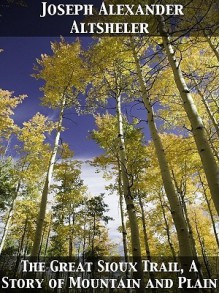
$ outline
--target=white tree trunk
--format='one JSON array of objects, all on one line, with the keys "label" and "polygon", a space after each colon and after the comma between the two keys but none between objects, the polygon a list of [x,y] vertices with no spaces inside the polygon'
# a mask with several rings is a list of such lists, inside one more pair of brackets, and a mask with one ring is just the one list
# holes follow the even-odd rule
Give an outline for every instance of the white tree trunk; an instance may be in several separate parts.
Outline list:
[{"label": "white tree trunk", "polygon": [[0,256],[4,247],[5,242],[9,231],[9,228],[10,226],[13,213],[16,201],[16,197],[17,198],[21,183],[22,182],[18,182],[17,188],[16,189],[16,193],[13,199],[13,201],[10,208],[8,212],[7,218],[3,231],[0,247]]},{"label": "white tree trunk", "polygon": [[7,218],[3,231],[0,247],[0,254],[1,254],[5,243],[11,222],[12,217],[15,203],[15,199],[14,198],[12,205],[9,210],[8,213]]},{"label": "white tree trunk", "polygon": [[123,123],[123,119],[121,109],[121,96],[116,97],[117,109],[118,132],[119,150],[119,160],[121,171],[121,175],[123,187],[123,191],[128,215],[131,234],[131,242],[132,250],[133,262],[137,262],[137,268],[138,272],[134,274],[135,279],[140,279],[142,280],[141,284],[141,288],[137,289],[137,292],[144,292],[143,275],[141,258],[141,254],[140,237],[138,224],[136,212],[132,194],[128,175],[127,170],[127,162],[125,145],[124,138]]},{"label": "white tree trunk", "polygon": [[181,96],[184,108],[188,118],[191,124],[193,134],[202,163],[210,190],[213,202],[218,213],[219,213],[219,186],[218,167],[212,151],[206,136],[205,130],[202,119],[199,115],[198,111],[186,83],[181,70],[180,63],[176,59],[174,50],[170,41],[170,39],[166,31],[165,24],[161,16],[159,19],[159,28],[163,41],[163,45],[165,50],[171,67],[173,72],[175,82]]},{"label": "white tree trunk", "polygon": [[57,131],[54,143],[53,151],[52,152],[49,163],[45,181],[43,190],[42,195],[39,214],[38,213],[37,225],[35,234],[34,241],[31,253],[31,257],[37,257],[39,253],[41,239],[43,230],[43,226],[46,212],[46,210],[48,195],[52,177],[54,166],[59,145],[59,143],[62,127],[64,108],[65,110],[66,99],[65,94],[64,94],[61,108],[59,116]]},{"label": "white tree trunk", "polygon": [[171,175],[168,164],[160,137],[157,130],[154,119],[154,115],[152,107],[150,102],[148,96],[144,82],[139,62],[132,39],[131,40],[132,49],[137,71],[139,83],[140,83],[143,101],[146,109],[148,113],[148,123],[151,135],[155,148],[156,154],[159,164],[164,186],[168,200],[170,205],[173,221],[176,228],[179,245],[179,255],[182,257],[193,257],[191,245],[190,238],[187,227],[177,194],[173,184]]},{"label": "white tree trunk", "polygon": [[195,84],[195,87],[197,91],[200,96],[205,107],[210,120],[211,120],[214,127],[216,131],[216,133],[218,136],[219,138],[219,127],[217,122],[214,116],[214,115],[211,110],[208,103],[205,98],[199,87],[199,86],[196,80],[194,78],[193,80]]}]

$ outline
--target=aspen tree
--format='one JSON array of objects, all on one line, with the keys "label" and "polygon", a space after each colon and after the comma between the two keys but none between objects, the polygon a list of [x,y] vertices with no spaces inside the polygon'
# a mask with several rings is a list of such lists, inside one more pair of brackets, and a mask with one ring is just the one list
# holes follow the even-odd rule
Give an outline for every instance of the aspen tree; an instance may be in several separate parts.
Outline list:
[{"label": "aspen tree", "polygon": [[16,161],[13,172],[16,179],[16,186],[15,190],[10,207],[8,211],[6,220],[2,236],[0,247],[0,252],[1,254],[7,236],[17,199],[20,193],[21,189],[24,189],[30,186],[37,189],[42,184],[40,182],[45,170],[43,165],[47,164],[50,151],[49,145],[45,143],[46,135],[44,134],[49,133],[53,130],[54,124],[51,122],[44,116],[38,113],[37,112],[30,120],[23,123],[23,127],[17,132],[17,138],[20,142],[20,145],[16,147],[17,154],[21,157]]},{"label": "aspen tree", "polygon": [[163,218],[164,220],[165,226],[167,237],[168,242],[173,259],[174,262],[177,261],[176,253],[171,239],[170,232],[170,227],[168,222],[166,213],[163,200],[163,191],[161,190],[159,190],[158,195],[162,211]]},{"label": "aspen tree", "polygon": [[116,99],[117,107],[117,114],[118,128],[119,150],[120,165],[121,167],[123,187],[124,195],[129,219],[129,223],[131,231],[132,254],[135,262],[137,260],[139,265],[138,268],[139,273],[141,277],[140,273],[142,269],[140,264],[141,264],[139,259],[141,256],[140,240],[139,229],[136,216],[135,206],[133,200],[133,194],[132,196],[129,180],[127,173],[128,172],[127,165],[126,150],[125,148],[124,135],[122,118],[121,105],[121,98],[119,95]]},{"label": "aspen tree", "polygon": [[177,195],[175,188],[173,184],[171,175],[167,160],[165,154],[163,146],[155,124],[153,111],[147,92],[144,82],[137,54],[135,48],[134,43],[132,39],[130,39],[131,41],[132,50],[137,72],[138,78],[140,84],[142,96],[148,115],[148,123],[153,142],[155,147],[156,153],[160,167],[162,177],[164,186],[169,202],[171,208],[171,212],[178,236],[180,256],[184,257],[185,256],[193,257],[193,255],[190,240],[190,236],[188,232],[187,227]]},{"label": "aspen tree", "polygon": [[10,222],[12,216],[12,212],[14,208],[14,200],[17,194],[18,186],[16,186],[17,180],[17,178],[14,178],[13,173],[13,168],[11,160],[7,159],[9,160],[3,160],[1,161],[0,172],[0,176],[1,188],[0,186],[1,194],[1,212],[5,212],[6,209],[6,220],[3,227],[2,231],[0,247],[0,255],[2,252],[2,250],[4,246],[8,231],[9,230]]},{"label": "aspen tree", "polygon": [[63,119],[63,116],[65,104],[66,101],[64,96],[63,98],[63,102],[62,104],[58,122],[58,130],[55,138],[54,145],[49,162],[49,166],[47,172],[46,178],[43,189],[41,202],[40,206],[40,210],[38,215],[37,224],[34,241],[32,250],[31,254],[33,257],[38,256],[40,247],[40,243],[43,231],[43,228],[44,220],[46,212],[47,200],[53,172],[53,170],[58,149]]},{"label": "aspen tree", "polygon": [[[140,238],[135,207],[131,190],[131,183],[128,174],[127,164],[128,164],[124,138],[123,123],[121,104],[122,94],[126,93],[126,89],[128,89],[130,85],[128,79],[130,75],[129,71],[123,69],[123,60],[122,56],[118,56],[118,58],[114,59],[110,56],[105,54],[107,53],[103,50],[106,48],[106,43],[100,42],[93,50],[92,54],[90,57],[90,62],[93,61],[92,71],[94,75],[93,86],[90,91],[89,96],[93,100],[104,102],[109,98],[113,98],[116,104],[117,129],[116,127],[118,142],[118,153],[121,171],[124,199],[125,199],[131,233],[132,252],[133,260],[138,262],[138,271],[134,277],[142,280],[141,288],[137,289],[139,292],[143,292],[143,276],[141,260],[141,255]],[[99,60],[94,60],[95,50],[99,50]],[[114,51],[117,52],[117,43],[115,43]],[[107,42],[111,41],[107,38]],[[106,63],[109,66],[106,68]]]},{"label": "aspen tree", "polygon": [[81,215],[80,207],[83,202],[83,195],[86,191],[86,187],[83,185],[83,181],[80,177],[81,173],[80,167],[81,167],[79,162],[73,159],[73,152],[70,152],[66,144],[63,144],[61,153],[62,159],[59,163],[56,164],[54,172],[54,178],[57,183],[53,184],[53,190],[55,194],[55,202],[52,208],[54,217],[53,224],[53,242],[56,246],[51,248],[57,253],[59,248],[61,255],[68,255],[68,257],[73,257],[75,251],[74,244],[74,239],[77,234],[81,232],[78,226],[78,232],[77,229],[78,223],[78,219]]},{"label": "aspen tree", "polygon": [[158,22],[159,24],[159,30],[163,41],[163,45],[170,65],[171,66],[175,82],[182,100],[184,109],[191,124],[193,134],[197,147],[204,169],[211,193],[214,204],[218,213],[219,210],[219,201],[218,196],[219,188],[218,169],[217,164],[210,146],[206,136],[204,125],[202,120],[199,114],[195,104],[190,90],[187,85],[181,69],[180,62],[176,58],[174,49],[171,42],[170,36],[168,35],[163,17],[160,17]]},{"label": "aspen tree", "polygon": [[78,41],[72,44],[68,44],[63,40],[59,43],[52,43],[51,48],[53,52],[53,56],[42,55],[41,60],[37,60],[39,65],[35,68],[40,72],[35,75],[38,78],[45,80],[45,84],[43,88],[44,93],[43,104],[55,109],[59,109],[59,116],[57,124],[57,129],[54,141],[54,144],[47,169],[46,177],[43,189],[40,207],[35,234],[34,242],[31,254],[32,257],[37,257],[39,253],[40,244],[47,203],[47,200],[53,172],[55,162],[59,145],[60,136],[63,129],[63,117],[65,109],[72,106],[78,107],[77,94],[78,96],[78,89],[80,86],[80,79],[81,77],[80,70],[82,70],[82,65],[80,57],[80,45]]}]

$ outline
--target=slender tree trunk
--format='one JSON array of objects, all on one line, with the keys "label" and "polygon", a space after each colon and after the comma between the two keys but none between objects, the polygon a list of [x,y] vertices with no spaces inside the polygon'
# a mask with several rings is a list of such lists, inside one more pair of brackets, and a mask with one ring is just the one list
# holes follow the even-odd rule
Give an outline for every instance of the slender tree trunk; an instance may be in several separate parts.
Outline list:
[{"label": "slender tree trunk", "polygon": [[[142,98],[146,109],[148,114],[148,123],[151,135],[155,148],[156,154],[158,161],[164,186],[167,197],[170,205],[171,213],[176,230],[179,246],[179,257],[181,265],[187,278],[193,279],[197,278],[196,274],[189,272],[190,265],[193,258],[193,253],[191,245],[190,235],[188,231],[186,223],[175,188],[173,184],[171,175],[170,171],[163,147],[154,119],[154,115],[153,111],[144,82],[139,62],[135,48],[132,38],[130,38],[131,42],[132,49],[141,90],[142,94]],[[192,289],[192,292],[198,292],[198,289]],[[189,289],[185,288],[183,289],[187,291]]]},{"label": "slender tree trunk", "polygon": [[[178,184],[173,170],[171,168],[172,175],[176,190],[177,190],[179,196],[180,206],[181,204],[183,214],[185,218],[186,224],[187,225],[190,236],[192,250],[193,256],[197,258],[197,255],[196,246],[193,234],[192,228],[188,215],[187,206],[186,208],[185,198],[186,188],[183,187],[183,185],[184,184],[179,184],[182,185],[182,186],[178,186]],[[184,180],[183,178],[182,180]]]},{"label": "slender tree trunk", "polygon": [[200,234],[197,221],[196,216],[195,214],[195,226],[198,237],[199,242],[201,249],[203,259],[208,275],[211,280],[212,275],[211,277],[211,272],[210,267],[206,253],[205,246],[204,247],[204,242]]},{"label": "slender tree trunk", "polygon": [[69,258],[71,259],[73,256],[73,243],[74,227],[73,229],[74,225],[74,218],[75,216],[73,212],[72,215],[69,215]]},{"label": "slender tree trunk", "polygon": [[197,82],[194,77],[193,80],[194,84],[195,82],[195,87],[202,100],[202,102],[206,109],[207,115],[208,113],[209,118],[212,122],[213,126],[215,127],[216,133],[219,137],[219,129],[218,124],[208,104],[202,92],[201,91]]},{"label": "slender tree trunk", "polygon": [[[149,239],[147,233],[146,223],[145,219],[144,206],[143,204],[141,195],[139,189],[138,192],[138,198],[141,211],[141,216],[143,232],[144,238],[145,248],[147,259],[148,260],[151,262],[152,261],[150,249],[149,244]],[[153,284],[155,284],[155,277],[154,272],[150,271],[149,272],[149,276]],[[157,289],[152,287],[151,292],[157,292]]]},{"label": "slender tree trunk", "polygon": [[29,242],[27,238],[26,241],[25,246],[23,254],[23,259],[27,258],[26,257],[27,252],[28,254],[28,242]]},{"label": "slender tree trunk", "polygon": [[88,236],[88,244],[90,250],[91,242],[91,233],[92,229],[91,226],[91,222],[90,220],[89,226],[89,230],[88,233],[89,231]]},{"label": "slender tree trunk", "polygon": [[163,201],[161,192],[159,191],[158,195],[159,197],[160,203],[162,210],[163,217],[166,229],[166,231],[168,242],[170,248],[171,254],[172,252],[173,261],[176,262],[177,260],[176,254],[171,238],[170,232],[170,228],[168,223],[166,214]]},{"label": "slender tree trunk", "polygon": [[0,247],[0,254],[1,254],[4,247],[4,246],[7,236],[11,222],[12,217],[15,203],[15,199],[14,199],[12,204],[8,212],[7,218],[3,231]]},{"label": "slender tree trunk", "polygon": [[166,159],[165,154],[162,143],[155,124],[153,110],[149,100],[147,92],[144,83],[140,66],[138,59],[132,39],[131,38],[131,43],[137,71],[138,75],[139,82],[141,87],[143,101],[146,109],[148,113],[148,123],[151,135],[155,148],[156,154],[158,161],[161,173],[166,194],[169,201],[172,216],[174,224],[176,228],[178,238],[179,246],[179,253],[181,257],[193,257],[193,255],[190,240],[190,236],[188,232],[186,222],[184,218],[180,204],[175,188],[173,184],[171,175],[167,160]]},{"label": "slender tree trunk", "polygon": [[94,251],[95,253],[94,248],[95,236],[96,232],[95,234],[96,226],[96,216],[94,212],[93,219],[93,223],[92,232],[93,230],[92,236],[92,240],[90,241],[92,241],[91,245],[92,251],[92,256],[94,256]]},{"label": "slender tree trunk", "polygon": [[71,257],[72,257],[72,243],[71,228],[71,218],[70,220],[71,216],[69,214],[68,220],[69,228],[69,232],[68,247],[68,252],[69,250],[68,256]]},{"label": "slender tree trunk", "polygon": [[44,240],[44,236],[46,231],[46,225],[44,225],[42,233],[41,242],[40,240],[40,245],[39,249],[38,258],[40,257],[43,244]]},{"label": "slender tree trunk", "polygon": [[[125,220],[124,214],[123,199],[122,185],[121,178],[121,172],[119,164],[118,163],[119,173],[118,187],[119,193],[119,198],[120,212],[121,216],[122,232],[123,247],[124,253],[124,262],[129,262],[128,250],[127,239],[127,234]],[[126,270],[125,275],[126,279],[130,278],[129,277],[129,273],[128,270]],[[131,289],[130,288],[126,288],[126,292],[129,293]]]},{"label": "slender tree trunk", "polygon": [[121,97],[120,95],[116,97],[117,109],[118,132],[119,150],[120,165],[122,177],[123,189],[124,196],[126,204],[129,221],[131,234],[131,241],[133,261],[137,263],[137,268],[138,272],[134,274],[136,279],[141,279],[141,288],[137,288],[137,292],[144,292],[143,274],[141,258],[141,252],[140,239],[139,230],[136,212],[130,185],[128,176],[127,171],[127,162],[125,146],[124,137],[123,125],[123,121],[121,109]]},{"label": "slender tree trunk", "polygon": [[219,161],[219,155],[218,150],[214,145],[213,141],[212,140],[212,134],[210,133],[209,132],[207,128],[205,128],[207,135],[208,141],[209,139],[210,146],[217,161],[218,163]]},{"label": "slender tree trunk", "polygon": [[120,212],[121,216],[122,232],[123,247],[124,251],[124,261],[127,262],[129,261],[128,256],[127,236],[127,233],[126,228],[124,215],[123,200],[122,184],[121,179],[121,173],[120,166],[118,166],[119,170],[118,188],[119,192],[119,196]]},{"label": "slender tree trunk", "polygon": [[27,230],[28,221],[28,217],[26,217],[24,229],[22,234],[20,244],[18,250],[16,262],[14,270],[14,277],[16,277],[17,272],[19,265],[21,257],[22,250],[24,245],[24,242]]},{"label": "slender tree trunk", "polygon": [[[217,137],[219,137],[219,127],[217,122],[209,106],[209,105],[200,89],[197,82],[194,77],[194,79],[193,80],[195,84],[195,87],[202,100],[204,107],[205,105],[206,111],[210,120],[211,121],[216,133]],[[211,134],[209,134],[208,130],[206,127],[206,131],[210,144],[210,145],[215,156],[218,161],[219,161],[218,149],[215,148],[214,145],[212,141]]]},{"label": "slender tree trunk", "polygon": [[41,238],[43,230],[43,226],[46,212],[47,200],[50,186],[56,157],[59,145],[59,143],[62,127],[63,115],[65,107],[66,99],[65,94],[64,94],[61,108],[59,118],[56,136],[55,139],[54,146],[50,159],[47,172],[46,178],[43,189],[41,201],[39,215],[38,213],[37,225],[35,234],[34,241],[31,253],[31,257],[37,257],[39,252]]},{"label": "slender tree trunk", "polygon": [[144,208],[141,195],[139,190],[138,192],[138,199],[141,212],[141,216],[143,231],[145,247],[146,255],[148,260],[151,261],[152,261],[150,250],[149,244],[149,240],[148,238],[146,224],[145,217]]},{"label": "slender tree trunk", "polygon": [[45,247],[44,252],[44,258],[45,258],[47,253],[49,242],[50,235],[52,222],[52,213],[51,215],[48,229],[48,233],[47,234]]},{"label": "slender tree trunk", "polygon": [[192,127],[192,131],[197,147],[204,169],[211,194],[215,207],[219,214],[219,194],[218,196],[219,188],[218,169],[217,164],[210,146],[207,139],[204,126],[201,118],[198,113],[198,111],[186,83],[181,70],[180,65],[175,56],[175,53],[171,43],[167,32],[165,27],[165,23],[163,17],[159,17],[159,30],[163,40],[163,45],[165,49],[169,62],[173,72],[175,82],[178,89],[183,102],[183,105],[187,115]]},{"label": "slender tree trunk", "polygon": [[[201,269],[201,265],[199,261],[198,255],[196,247],[196,243],[194,237],[192,226],[189,219],[188,212],[185,200],[186,188],[186,182],[182,183],[180,187],[179,187],[174,173],[172,169],[172,173],[175,185],[179,195],[180,201],[182,207],[183,213],[185,217],[186,222],[190,236],[192,251],[196,265],[198,269],[198,274],[201,281],[203,280],[203,274]],[[185,180],[183,177],[182,181]]]},{"label": "slender tree trunk", "polygon": [[85,255],[86,241],[86,221],[84,222],[83,233],[83,241],[82,256],[82,261],[84,265],[85,259]]},{"label": "slender tree trunk", "polygon": [[202,100],[204,106],[205,106],[207,114],[208,114],[210,120],[211,120],[214,127],[216,131],[216,133],[218,136],[219,138],[219,127],[217,122],[207,102],[198,85],[196,80],[194,79],[193,78],[195,85],[195,87],[198,93]]},{"label": "slender tree trunk", "polygon": [[[165,225],[166,235],[167,233],[167,238],[170,249],[172,256],[172,258],[173,262],[177,262],[178,260],[174,247],[171,237],[170,228],[167,217],[164,205],[163,198],[163,190],[161,187],[161,189],[158,193],[158,195],[162,211],[162,213]],[[180,275],[179,272],[176,273],[177,279]]]},{"label": "slender tree trunk", "polygon": [[21,257],[22,251],[24,248],[24,242],[27,231],[28,220],[28,216],[25,221],[25,224],[21,239],[20,246],[19,245],[18,255],[20,255]]},{"label": "slender tree trunk", "polygon": [[200,173],[198,173],[199,175],[199,179],[202,186],[203,192],[205,198],[205,202],[206,201],[210,216],[211,220],[214,233],[217,245],[219,246],[219,243],[218,234],[216,230],[216,226],[213,214],[211,207],[210,202],[208,198],[204,184],[201,177]]},{"label": "slender tree trunk", "polygon": [[1,242],[0,247],[0,255],[1,255],[7,236],[11,222],[12,217],[16,201],[21,184],[21,182],[18,182],[18,184],[15,195],[13,199],[13,201],[10,208],[8,212],[7,219],[3,230]]}]

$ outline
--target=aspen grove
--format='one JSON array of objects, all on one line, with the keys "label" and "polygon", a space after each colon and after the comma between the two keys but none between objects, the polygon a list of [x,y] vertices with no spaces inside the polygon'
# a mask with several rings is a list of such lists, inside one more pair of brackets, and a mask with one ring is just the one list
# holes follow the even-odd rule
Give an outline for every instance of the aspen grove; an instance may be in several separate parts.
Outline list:
[{"label": "aspen grove", "polygon": [[[142,265],[144,260],[157,262],[164,258],[172,262],[179,262],[180,268],[184,269],[184,277],[201,283],[203,278],[215,278],[218,273],[216,258],[218,254],[218,130],[218,37],[203,33],[191,35],[187,33],[173,38],[163,16],[157,16],[158,36],[137,35],[93,38],[87,38],[88,46],[83,45],[83,36],[72,40],[62,38],[51,42],[51,53],[37,56],[32,76],[41,82],[41,107],[57,114],[52,118],[37,111],[32,118],[19,124],[15,119],[21,105],[32,99],[24,95],[16,96],[6,89],[0,89],[0,191],[1,229],[0,251],[1,257],[14,259],[13,276],[20,278],[19,262],[27,257],[41,259],[61,257],[75,258],[84,262],[91,260],[119,258],[126,263],[137,263],[132,278],[141,280],[134,292],[160,292],[153,288],[145,288],[145,279],[150,278],[155,285],[158,278],[166,278],[160,270],[151,270],[143,273]],[[67,131],[66,124],[69,111],[74,111],[82,120],[92,116],[93,122],[87,136],[99,149],[101,153],[85,162],[74,155],[74,145],[78,144],[76,136],[69,142],[65,141],[63,134]],[[85,163],[106,180],[105,193],[91,194],[83,179],[82,170]],[[117,242],[107,228],[113,224],[112,207],[106,203],[106,197],[114,202],[119,214],[120,224],[117,228],[121,240]],[[193,259],[199,269],[195,272],[188,272]],[[63,292],[88,292],[75,289],[62,288]],[[90,280],[97,278],[95,270],[90,269]],[[199,285],[191,288],[191,292],[201,292]],[[128,288],[119,288],[116,292],[130,292]],[[124,273],[128,279],[132,276],[127,269]],[[178,270],[169,277],[175,279]],[[78,127],[72,123],[73,130]],[[45,285],[45,291],[51,289]],[[215,292],[208,288],[206,292]],[[82,278],[87,273],[82,271]],[[179,290],[186,290],[183,285]],[[60,278],[57,272],[55,278]],[[49,278],[45,272],[44,277]]]}]

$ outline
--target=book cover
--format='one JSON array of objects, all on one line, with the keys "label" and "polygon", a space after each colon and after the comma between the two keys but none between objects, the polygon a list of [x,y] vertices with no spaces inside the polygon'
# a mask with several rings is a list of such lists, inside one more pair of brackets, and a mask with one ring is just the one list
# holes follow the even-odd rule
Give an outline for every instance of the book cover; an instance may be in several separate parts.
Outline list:
[{"label": "book cover", "polygon": [[0,2],[0,156],[0,292],[9,292],[121,292],[218,292],[218,213],[219,209],[218,152],[218,94],[219,90],[218,69],[218,1],[191,0],[165,1],[55,1],[5,0]]}]

